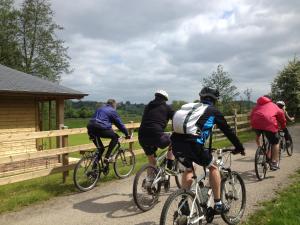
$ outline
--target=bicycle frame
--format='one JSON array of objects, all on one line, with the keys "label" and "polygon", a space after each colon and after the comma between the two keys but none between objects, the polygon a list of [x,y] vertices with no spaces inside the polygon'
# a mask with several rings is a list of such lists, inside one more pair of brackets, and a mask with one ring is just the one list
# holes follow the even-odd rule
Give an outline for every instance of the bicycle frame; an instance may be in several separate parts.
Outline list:
[{"label": "bicycle frame", "polygon": [[165,172],[164,171],[164,167],[163,165],[167,155],[167,150],[163,152],[156,158],[158,167],[158,172],[154,179],[153,183],[152,183],[151,187],[155,186],[162,178],[162,176]]},{"label": "bicycle frame", "polygon": [[[192,186],[191,190],[194,190],[195,194],[195,198],[193,200],[191,209],[190,214],[188,219],[192,219],[193,220],[188,222],[192,224],[193,224],[205,218],[205,214],[204,212],[201,216],[193,217],[192,218],[192,213],[193,213],[196,206],[196,201],[197,201],[203,206],[204,204],[206,209],[210,207],[209,203],[211,202],[213,197],[211,188],[208,189],[208,198],[205,198],[201,190],[204,187],[200,187],[200,183],[204,184],[203,183],[202,181],[208,176],[209,172],[204,167],[204,174],[203,174],[199,177],[198,175],[197,177],[193,168],[193,174],[194,182]],[[217,156],[216,165],[219,169],[221,177],[228,176],[228,174],[230,175],[230,179],[232,179],[230,165],[231,167],[231,154],[229,154],[230,163],[229,167],[225,167],[225,164],[227,160],[224,162],[224,154],[222,149],[218,149],[217,152]],[[235,187],[234,185],[233,188],[234,196],[238,196],[238,192]],[[182,205],[181,207],[178,209],[181,209]]]}]

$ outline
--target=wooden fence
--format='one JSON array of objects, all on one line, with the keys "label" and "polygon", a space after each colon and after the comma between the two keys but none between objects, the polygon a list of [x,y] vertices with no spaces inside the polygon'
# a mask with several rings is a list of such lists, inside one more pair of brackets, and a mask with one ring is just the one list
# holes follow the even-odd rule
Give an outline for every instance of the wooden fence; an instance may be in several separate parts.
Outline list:
[{"label": "wooden fence", "polygon": [[[77,161],[69,157],[69,153],[91,150],[95,148],[93,143],[74,146],[68,146],[68,136],[78,134],[86,134],[87,132],[86,128],[77,128],[73,129],[65,129],[48,131],[4,134],[0,134],[0,142],[10,142],[24,140],[44,138],[58,137],[59,147],[52,149],[20,154],[0,157],[0,167],[4,165],[6,166],[11,165],[24,165],[23,168],[18,168],[10,167],[10,169],[6,171],[0,171],[0,185],[3,185],[35,178],[49,175],[54,173],[63,172],[63,182],[68,175],[68,171],[73,169]],[[235,114],[235,115],[226,117],[229,124],[237,133],[240,132],[250,130],[248,114]],[[28,166],[31,162],[42,159],[52,158],[59,157],[58,162],[52,163],[48,163],[45,165]],[[140,124],[132,122],[126,125],[130,133],[133,133],[135,129],[139,128]],[[214,140],[219,140],[226,139],[220,131],[216,128],[214,131]],[[131,140],[122,140],[122,144],[129,143],[129,148],[134,149],[133,146],[136,141],[137,143],[137,137],[133,137]],[[136,155],[144,152],[140,149],[135,151]]]}]

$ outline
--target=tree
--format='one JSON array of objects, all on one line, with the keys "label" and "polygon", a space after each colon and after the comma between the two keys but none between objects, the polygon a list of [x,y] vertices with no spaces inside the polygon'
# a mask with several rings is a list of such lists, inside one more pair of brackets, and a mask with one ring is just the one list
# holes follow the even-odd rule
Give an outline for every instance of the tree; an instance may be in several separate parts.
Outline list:
[{"label": "tree", "polygon": [[218,89],[220,93],[220,101],[223,102],[228,102],[233,101],[234,98],[240,94],[237,91],[237,87],[231,84],[233,80],[230,77],[229,73],[223,70],[223,66],[222,65],[218,65],[217,69],[218,70],[213,72],[211,76],[203,79],[203,85]]},{"label": "tree", "polygon": [[51,8],[49,0],[25,0],[19,12],[18,21],[18,34],[17,34],[22,55],[22,69],[24,72],[42,77],[52,81],[59,81],[62,72],[69,73],[69,57],[67,54],[67,49],[64,45],[64,42],[56,36],[56,32],[62,30],[63,28],[55,23],[52,18],[54,14]]},{"label": "tree", "polygon": [[20,69],[21,67],[21,53],[19,48],[18,45],[16,33],[17,29],[17,21],[16,23],[17,15],[17,11],[13,9],[13,0],[0,0],[0,64],[16,69]]},{"label": "tree", "polygon": [[231,84],[233,80],[230,77],[229,73],[223,70],[223,66],[222,65],[218,65],[217,69],[218,70],[213,72],[211,76],[208,77],[203,79],[202,84],[203,82],[203,86],[207,86],[218,89],[220,93],[220,100],[219,107],[221,107],[225,114],[231,113],[233,108],[232,107],[232,102],[236,96],[240,95],[237,91],[237,87]]},{"label": "tree", "polygon": [[176,111],[180,109],[182,105],[186,104],[187,102],[180,100],[176,100],[172,101],[172,108],[175,112]]},{"label": "tree", "polygon": [[274,100],[280,100],[285,101],[288,111],[292,114],[299,113],[300,101],[300,62],[295,56],[294,59],[287,64],[282,71],[280,71],[275,79],[271,85],[271,93]]},{"label": "tree", "polygon": [[244,90],[243,93],[244,94],[246,98],[245,98],[247,102],[247,110],[250,110],[251,106],[251,101],[252,89],[247,88],[247,89]]}]

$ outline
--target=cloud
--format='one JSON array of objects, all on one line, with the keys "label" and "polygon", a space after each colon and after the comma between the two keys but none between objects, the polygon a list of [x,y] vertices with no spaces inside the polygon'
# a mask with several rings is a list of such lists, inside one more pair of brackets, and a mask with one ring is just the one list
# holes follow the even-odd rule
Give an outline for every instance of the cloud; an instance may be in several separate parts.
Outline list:
[{"label": "cloud", "polygon": [[121,0],[93,0],[87,1],[77,0],[75,5],[71,0],[53,0],[52,5],[55,12],[55,20],[66,28],[61,34],[66,41],[72,59],[71,64],[75,70],[73,74],[63,76],[62,84],[90,94],[86,99],[105,101],[108,98],[113,97],[121,101],[146,102],[152,98],[155,89],[166,89],[169,93],[171,100],[177,99],[191,101],[198,97],[202,79],[209,76],[221,63],[234,80],[234,84],[242,91],[247,88],[252,88],[254,99],[270,90],[270,84],[278,73],[289,60],[300,52],[300,45],[298,39],[300,35],[300,1],[293,0],[281,1],[277,0],[259,1],[241,0],[219,1],[177,0],[179,1],[163,0],[144,1],[134,0],[125,1]]}]

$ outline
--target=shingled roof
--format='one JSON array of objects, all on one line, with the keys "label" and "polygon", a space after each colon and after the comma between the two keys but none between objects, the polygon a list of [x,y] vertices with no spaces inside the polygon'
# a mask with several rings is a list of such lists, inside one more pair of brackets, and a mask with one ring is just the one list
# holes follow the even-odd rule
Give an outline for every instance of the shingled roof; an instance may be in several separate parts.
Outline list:
[{"label": "shingled roof", "polygon": [[44,96],[62,96],[65,98],[81,98],[87,95],[81,92],[71,89],[50,81],[42,79],[38,77],[21,72],[2,65],[0,63],[0,94],[26,94]]}]

